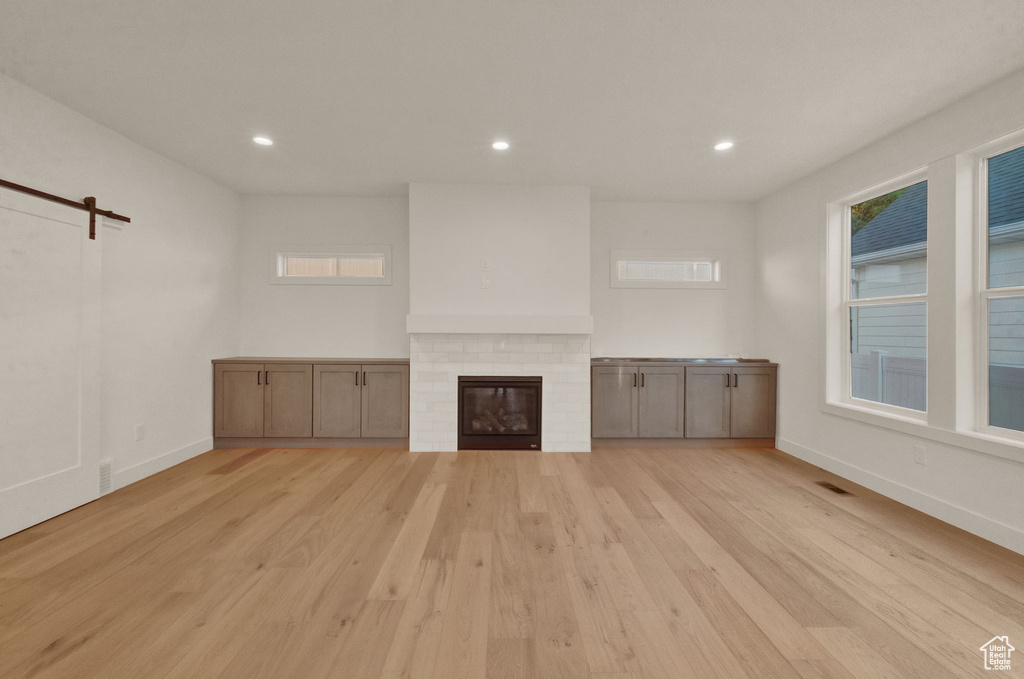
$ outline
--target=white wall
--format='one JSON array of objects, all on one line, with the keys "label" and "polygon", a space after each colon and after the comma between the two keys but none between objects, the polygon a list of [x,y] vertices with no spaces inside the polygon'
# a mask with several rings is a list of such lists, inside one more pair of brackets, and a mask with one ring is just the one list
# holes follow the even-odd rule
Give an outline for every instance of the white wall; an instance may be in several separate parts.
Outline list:
[{"label": "white wall", "polygon": [[[112,209],[133,219],[125,231],[105,233],[102,256],[102,455],[113,459],[115,486],[130,482],[207,450],[212,444],[211,358],[237,353],[238,304],[237,239],[239,200],[235,194],[101,126],[4,76],[0,78],[0,177],[67,197],[97,196],[99,208]],[[145,440],[134,442],[134,425],[145,424]]]},{"label": "white wall", "polygon": [[[590,240],[590,204],[588,187],[480,185],[411,184],[409,194],[411,269],[410,315],[590,316],[589,244]],[[485,274],[492,286],[485,290],[480,284]],[[485,259],[489,270],[481,271]]]},{"label": "white wall", "polygon": [[[929,364],[943,363],[943,369],[929,376],[929,422],[945,422],[944,426],[884,428],[822,411],[821,385],[825,342],[823,269],[826,228],[826,203],[929,164],[937,171],[930,179],[929,199],[945,200],[940,209],[929,209],[929,259],[948,267],[963,254],[951,228],[954,213],[946,196],[957,182],[959,166],[953,155],[1024,127],[1024,75],[1022,71],[762,200],[757,212],[758,296],[757,308],[758,352],[779,361],[779,448],[1016,550],[1024,553],[1024,450],[978,443],[956,434],[951,423],[959,407],[956,394],[968,393],[969,385],[957,384],[955,348],[964,336],[953,331],[957,299],[949,281],[929,280],[933,298],[929,308]],[[913,463],[914,445],[925,444],[928,466]]]},{"label": "white wall", "polygon": [[[696,357],[737,355],[752,356],[754,328],[754,207],[748,204],[594,202],[591,208],[591,294],[594,329],[591,348],[595,356]],[[726,289],[643,289],[610,287],[610,251],[615,249],[720,251],[725,259]]]},{"label": "white wall", "polygon": [[[272,356],[401,358],[409,356],[409,343],[404,321],[409,307],[409,263],[408,200],[404,197],[248,197],[243,198],[241,249],[241,355]],[[392,248],[392,284],[388,286],[306,285],[271,285],[272,257],[281,244],[336,245],[389,244]]]}]

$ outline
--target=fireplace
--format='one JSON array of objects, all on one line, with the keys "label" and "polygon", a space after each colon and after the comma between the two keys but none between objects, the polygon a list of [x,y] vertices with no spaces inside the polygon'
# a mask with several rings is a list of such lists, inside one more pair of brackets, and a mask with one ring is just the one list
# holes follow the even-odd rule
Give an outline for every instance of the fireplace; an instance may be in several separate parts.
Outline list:
[{"label": "fireplace", "polygon": [[458,450],[504,449],[530,449],[539,450],[541,445],[541,407],[542,377],[460,376],[458,380]]}]

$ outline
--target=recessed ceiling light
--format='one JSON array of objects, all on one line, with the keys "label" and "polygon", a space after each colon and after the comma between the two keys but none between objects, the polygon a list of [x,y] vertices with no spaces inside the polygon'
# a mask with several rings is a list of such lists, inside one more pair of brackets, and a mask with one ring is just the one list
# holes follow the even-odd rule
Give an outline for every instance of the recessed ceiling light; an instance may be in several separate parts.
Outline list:
[{"label": "recessed ceiling light", "polygon": [[734,146],[734,143],[730,141],[723,141],[715,144],[714,149],[720,151],[728,150]]},{"label": "recessed ceiling light", "polygon": [[272,146],[274,142],[270,139],[266,137],[260,136],[253,137],[253,142],[259,145],[266,146]]},{"label": "recessed ceiling light", "polygon": [[508,142],[504,141],[496,141],[492,144],[492,148],[496,150],[507,150],[510,146]]}]

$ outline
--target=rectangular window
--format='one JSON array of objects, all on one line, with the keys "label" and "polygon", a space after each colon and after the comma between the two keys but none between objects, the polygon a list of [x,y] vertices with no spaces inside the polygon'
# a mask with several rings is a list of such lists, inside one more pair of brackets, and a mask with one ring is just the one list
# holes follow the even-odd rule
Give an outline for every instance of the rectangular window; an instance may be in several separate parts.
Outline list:
[{"label": "rectangular window", "polygon": [[[823,379],[820,385],[823,412],[1020,462],[1024,443],[1024,132],[1019,130],[826,204]],[[772,270],[766,270],[765,281],[770,285]]]},{"label": "rectangular window", "polygon": [[372,254],[363,256],[344,256],[330,257],[299,255],[283,255],[283,276],[323,276],[358,278],[384,278],[385,260],[383,254]]},{"label": "rectangular window", "polygon": [[713,267],[713,262],[657,262],[619,261],[618,266],[618,277],[620,281],[647,281],[706,282],[712,281]]},{"label": "rectangular window", "polygon": [[848,323],[849,354],[844,393],[853,398],[918,411],[926,411],[927,377],[926,348],[927,330],[927,181],[922,181],[877,194],[865,200],[849,201],[845,210],[848,282],[843,323]]},{"label": "rectangular window", "polygon": [[988,326],[989,330],[989,364],[988,368],[989,386],[989,425],[1024,432],[1024,297],[994,297],[989,300]]},{"label": "rectangular window", "polygon": [[926,361],[924,357],[927,319],[925,303],[858,306],[851,308],[851,395],[856,398],[917,410],[924,411],[926,403]]},{"label": "rectangular window", "polygon": [[293,248],[279,247],[275,253],[272,283],[282,284],[391,285],[390,246],[373,246],[351,246],[331,248],[327,246],[300,246]]},{"label": "rectangular window", "polygon": [[999,288],[1024,286],[1024,146],[987,159],[987,196],[988,270],[988,288]]},{"label": "rectangular window", "polygon": [[987,378],[988,426],[1024,432],[1024,146],[983,159],[982,165],[984,225],[987,244],[986,262],[987,268],[981,303],[988,319],[983,328],[987,333]]},{"label": "rectangular window", "polygon": [[722,257],[705,253],[688,253],[668,251],[636,251],[615,250],[611,251],[611,287],[696,288],[724,288]]}]

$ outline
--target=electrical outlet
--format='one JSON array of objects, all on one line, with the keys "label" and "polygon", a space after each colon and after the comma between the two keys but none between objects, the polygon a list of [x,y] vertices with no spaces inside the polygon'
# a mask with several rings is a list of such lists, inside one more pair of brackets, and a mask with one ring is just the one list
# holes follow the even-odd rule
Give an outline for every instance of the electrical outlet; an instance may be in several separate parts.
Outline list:
[{"label": "electrical outlet", "polygon": [[924,444],[919,443],[914,445],[914,462],[919,465],[926,466],[927,464],[926,450]]},{"label": "electrical outlet", "polygon": [[481,279],[481,289],[491,289],[491,281],[488,276],[484,275]]},{"label": "electrical outlet", "polygon": [[485,272],[490,270],[489,262],[487,259],[483,259],[481,265],[481,271]]},{"label": "electrical outlet", "polygon": [[135,430],[135,440],[136,442],[144,440],[145,435],[145,429],[144,424],[139,424],[135,425],[134,432]]}]

